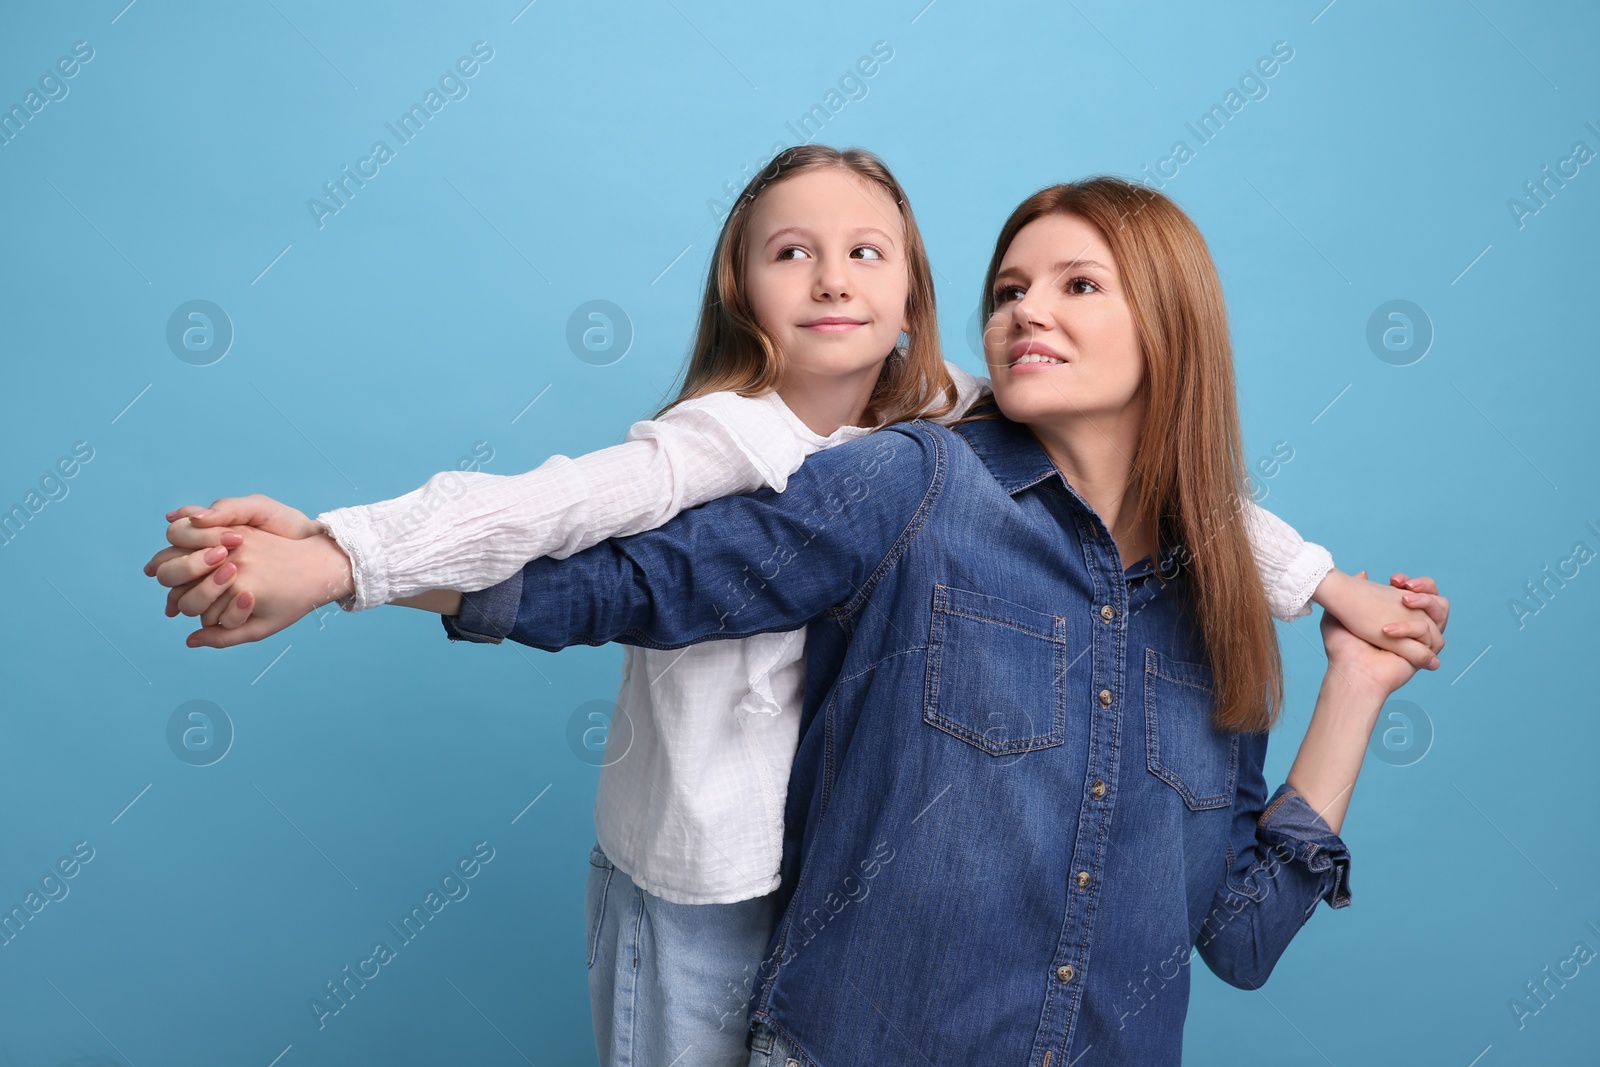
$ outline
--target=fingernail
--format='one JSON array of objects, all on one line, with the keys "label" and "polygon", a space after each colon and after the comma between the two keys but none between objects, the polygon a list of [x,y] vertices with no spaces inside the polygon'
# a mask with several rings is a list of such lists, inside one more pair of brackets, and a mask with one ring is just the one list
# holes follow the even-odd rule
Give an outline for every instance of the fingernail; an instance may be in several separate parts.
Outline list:
[{"label": "fingernail", "polygon": [[203,558],[207,564],[215,564],[219,562],[227,556],[227,548],[218,546],[207,551]]},{"label": "fingernail", "polygon": [[217,585],[224,585],[233,575],[237,569],[233,564],[228,564],[218,569],[215,573],[213,579]]},{"label": "fingernail", "polygon": [[224,545],[233,546],[238,546],[243,544],[244,539],[242,534],[232,531],[222,534],[222,541]]},{"label": "fingernail", "polygon": [[214,513],[212,509],[206,508],[208,509],[202,509],[194,513],[195,516],[202,517],[209,516]]}]

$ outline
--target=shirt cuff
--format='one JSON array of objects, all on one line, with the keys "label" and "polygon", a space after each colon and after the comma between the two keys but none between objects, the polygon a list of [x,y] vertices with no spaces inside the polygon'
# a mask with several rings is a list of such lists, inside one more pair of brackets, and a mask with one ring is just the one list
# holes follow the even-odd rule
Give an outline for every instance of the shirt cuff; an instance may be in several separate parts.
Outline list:
[{"label": "shirt cuff", "polygon": [[458,616],[441,616],[442,623],[450,640],[464,640],[480,643],[498,643],[511,634],[515,626],[522,596],[523,574],[519,571],[504,581],[481,591],[463,593]]},{"label": "shirt cuff", "polygon": [[374,534],[359,508],[341,508],[319,514],[316,519],[323,532],[334,540],[350,559],[354,590],[351,595],[335,601],[346,612],[367,610],[387,603],[386,561],[381,542]]},{"label": "shirt cuff", "polygon": [[1282,859],[1293,859],[1321,878],[1323,889],[1311,902],[1302,919],[1302,923],[1310,918],[1318,900],[1326,900],[1332,908],[1347,907],[1351,901],[1349,882],[1350,855],[1345,843],[1287,782],[1275,791],[1258,820],[1258,839]]},{"label": "shirt cuff", "polygon": [[1285,603],[1281,604],[1282,613],[1277,616],[1285,621],[1291,621],[1309,614],[1311,610],[1311,598],[1319,584],[1335,566],[1330,552],[1321,545],[1304,541],[1295,556],[1285,566],[1280,586],[1287,592]]}]

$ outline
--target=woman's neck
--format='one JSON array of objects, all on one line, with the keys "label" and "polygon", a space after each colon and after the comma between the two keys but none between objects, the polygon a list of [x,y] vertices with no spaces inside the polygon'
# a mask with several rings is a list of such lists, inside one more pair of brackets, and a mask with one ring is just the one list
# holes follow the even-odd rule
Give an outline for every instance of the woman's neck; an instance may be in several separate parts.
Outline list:
[{"label": "woman's neck", "polygon": [[1115,414],[1083,415],[1031,424],[1030,429],[1044,450],[1069,483],[1101,519],[1115,540],[1124,569],[1146,555],[1154,556],[1156,548],[1154,531],[1139,525],[1135,495],[1132,490],[1133,460],[1143,422],[1144,406],[1142,400]]}]

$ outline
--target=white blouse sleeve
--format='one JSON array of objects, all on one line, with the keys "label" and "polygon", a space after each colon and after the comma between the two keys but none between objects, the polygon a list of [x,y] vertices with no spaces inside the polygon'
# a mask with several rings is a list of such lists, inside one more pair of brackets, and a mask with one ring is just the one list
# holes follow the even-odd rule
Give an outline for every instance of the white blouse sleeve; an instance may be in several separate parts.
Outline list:
[{"label": "white blouse sleeve", "polygon": [[1310,613],[1310,599],[1316,588],[1334,565],[1331,555],[1324,547],[1304,540],[1295,529],[1271,512],[1250,501],[1244,509],[1247,533],[1254,551],[1273,617],[1288,622]]},{"label": "white blouse sleeve", "polygon": [[554,456],[533,471],[511,476],[446,470],[412,492],[385,502],[331,510],[316,517],[351,558],[356,593],[340,606],[358,612],[435,588],[474,592],[507,579],[530,560],[544,556],[564,558],[610,537],[630,535],[658,527],[681,511],[718,498],[769,486],[782,491],[790,475],[817,446],[774,394],[749,399],[727,391],[681,403],[657,419],[635,423],[623,443],[579,457]]}]

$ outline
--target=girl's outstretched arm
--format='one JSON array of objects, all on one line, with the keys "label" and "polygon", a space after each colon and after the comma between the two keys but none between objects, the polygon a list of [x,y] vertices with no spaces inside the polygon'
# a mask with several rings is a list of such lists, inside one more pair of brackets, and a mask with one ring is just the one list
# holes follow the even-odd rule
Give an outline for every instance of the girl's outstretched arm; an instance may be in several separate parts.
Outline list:
[{"label": "girl's outstretched arm", "polygon": [[[1273,616],[1287,622],[1308,614],[1312,603],[1318,603],[1354,634],[1373,645],[1401,656],[1418,669],[1438,669],[1437,652],[1444,646],[1439,627],[1430,625],[1428,614],[1406,599],[1411,591],[1400,582],[1387,586],[1359,579],[1336,568],[1328,551],[1320,545],[1305,541],[1292,526],[1252,501],[1244,502],[1243,516]],[[1400,628],[1416,636],[1397,636]]]},{"label": "girl's outstretched arm", "polygon": [[[557,455],[533,471],[513,476],[457,471],[439,473],[417,490],[385,502],[324,512],[314,520],[265,496],[223,498],[206,510],[187,506],[169,513],[168,540],[176,547],[157,554],[145,569],[172,589],[167,614],[202,615],[205,624],[237,627],[252,615],[251,601],[273,593],[251,578],[251,569],[210,551],[216,546],[235,549],[242,541],[235,529],[252,524],[293,538],[329,533],[349,558],[353,585],[339,603],[350,611],[396,602],[433,607],[433,599],[416,599],[434,589],[479,590],[505,579],[530,559],[547,555],[562,559],[611,536],[625,536],[655,528],[679,512],[714,499],[769,486],[782,491],[790,474],[824,443],[795,417],[775,394],[749,398],[725,391],[684,402],[656,419],[635,423],[622,444],[573,459]],[[220,584],[205,579],[219,569],[228,572]]]},{"label": "girl's outstretched arm", "polygon": [[[530,562],[504,583],[466,596],[458,620],[446,620],[453,636],[494,641],[507,637],[545,649],[613,641],[673,647],[709,638],[794,629],[829,608],[864,592],[900,540],[914,535],[942,468],[942,443],[930,428],[909,424],[819,454],[789,480],[784,494],[768,490],[722,499],[685,512],[655,531],[604,542],[563,561],[547,556]],[[326,535],[293,541],[245,529],[240,567],[256,567],[287,591],[289,622],[338,598],[351,580],[348,559]],[[210,625],[190,635],[190,646],[224,647],[258,639],[267,626],[283,627],[283,613],[264,601],[261,615],[234,629]]]}]

